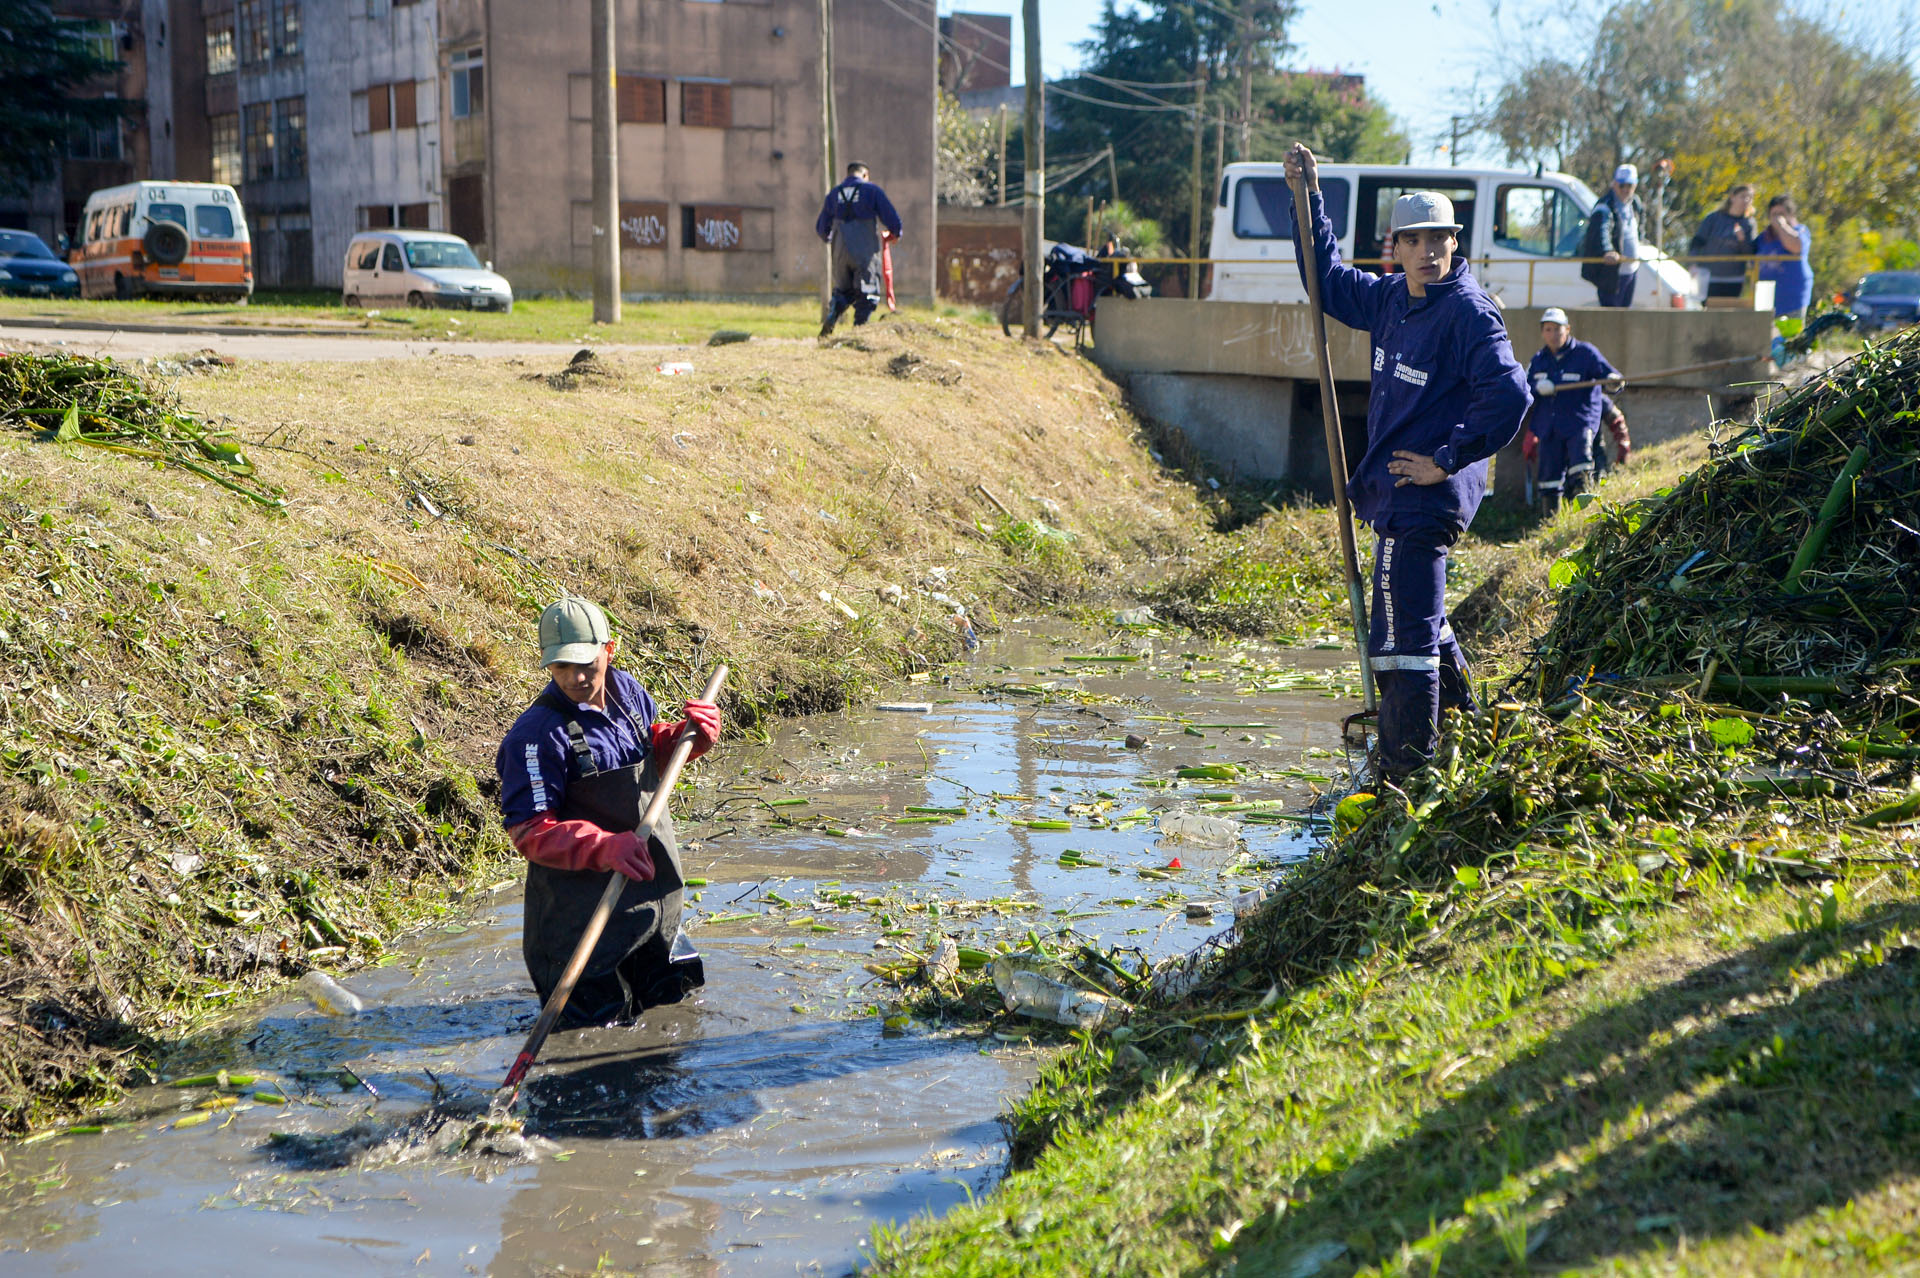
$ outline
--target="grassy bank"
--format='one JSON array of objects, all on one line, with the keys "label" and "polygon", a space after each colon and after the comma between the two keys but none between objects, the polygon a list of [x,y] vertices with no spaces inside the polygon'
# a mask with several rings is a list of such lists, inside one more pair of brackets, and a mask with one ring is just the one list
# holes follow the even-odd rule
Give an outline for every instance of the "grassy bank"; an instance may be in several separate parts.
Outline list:
[{"label": "grassy bank", "polygon": [[[1456,725],[1436,765],[1381,795],[1237,929],[1233,948],[1185,972],[1193,992],[1156,999],[1117,1030],[1081,1039],[1010,1114],[1017,1172],[978,1205],[875,1241],[876,1271],[889,1274],[1678,1272],[1739,1274],[1903,1271],[1920,1260],[1920,1033],[1920,854],[1910,830],[1916,812],[1907,563],[1887,547],[1912,525],[1912,446],[1901,397],[1858,377],[1820,390],[1742,454],[1715,460],[1669,503],[1657,498],[1700,453],[1670,448],[1607,489],[1608,504],[1462,544],[1457,570],[1479,650],[1532,694],[1544,679],[1524,658],[1545,651],[1549,701],[1498,701]],[[1828,509],[1846,512],[1800,593],[1776,583]],[[1853,493],[1833,473],[1855,443],[1872,458]],[[1704,588],[1675,571],[1698,546],[1702,556]],[[1241,581],[1227,560],[1198,572]],[[1566,671],[1596,676],[1567,697]]]},{"label": "grassy bank", "polygon": [[[816,300],[779,298],[766,301],[665,301],[624,303],[619,324],[594,325],[590,299],[532,298],[516,300],[512,314],[419,309],[398,305],[347,309],[336,293],[259,293],[247,305],[164,299],[72,301],[22,298],[0,298],[0,319],[20,321],[62,319],[112,324],[182,324],[213,327],[277,327],[364,332],[379,336],[432,338],[437,341],[502,340],[613,344],[702,344],[722,329],[762,337],[804,338],[817,335],[821,317]],[[961,319],[983,325],[989,321],[984,311],[947,305],[936,308],[907,305],[898,317],[907,320]]]},{"label": "grassy bank", "polygon": [[[771,714],[834,707],[956,656],[955,602],[988,630],[1002,611],[1126,582],[1120,571],[1192,545],[1208,521],[1193,491],[1154,467],[1111,387],[1069,354],[1002,341],[959,323],[898,324],[834,346],[742,344],[702,353],[694,376],[659,377],[649,360],[533,363],[444,356],[392,365],[248,365],[164,385],[227,440],[286,503],[279,514],[218,484],[219,467],[184,470],[121,438],[118,452],[36,435],[62,418],[13,418],[0,444],[0,650],[0,911],[1,1127],[18,1132],[101,1096],[207,1011],[317,964],[342,969],[377,961],[396,932],[447,907],[453,888],[512,875],[488,791],[497,736],[538,689],[531,630],[540,606],[565,587],[604,601],[623,638],[623,662],[669,703],[696,690],[715,660],[735,669],[724,706],[735,731],[751,732]],[[120,427],[76,413],[76,431],[102,438]]]}]

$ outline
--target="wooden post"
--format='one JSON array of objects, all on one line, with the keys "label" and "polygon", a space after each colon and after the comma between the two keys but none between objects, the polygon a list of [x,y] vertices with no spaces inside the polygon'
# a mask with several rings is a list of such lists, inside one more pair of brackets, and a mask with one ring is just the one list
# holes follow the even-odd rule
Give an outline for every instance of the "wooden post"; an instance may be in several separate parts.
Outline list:
[{"label": "wooden post", "polygon": [[997,204],[1003,206],[1007,203],[1006,193],[1007,183],[1007,105],[1002,101],[998,111],[998,169]]},{"label": "wooden post", "polygon": [[590,25],[592,210],[593,322],[597,324],[618,323],[621,318],[616,85],[617,59],[613,0],[590,0]]},{"label": "wooden post", "polygon": [[1023,205],[1023,254],[1025,269],[1023,326],[1027,338],[1039,337],[1045,290],[1043,240],[1045,192],[1044,117],[1044,77],[1041,67],[1040,0],[1023,0],[1023,35],[1025,46],[1025,95]]},{"label": "wooden post", "polygon": [[1195,90],[1191,168],[1191,218],[1188,244],[1187,297],[1197,299],[1199,295],[1200,224],[1202,213],[1204,110],[1208,76],[1206,67],[1202,65],[1199,69],[1198,83]]}]

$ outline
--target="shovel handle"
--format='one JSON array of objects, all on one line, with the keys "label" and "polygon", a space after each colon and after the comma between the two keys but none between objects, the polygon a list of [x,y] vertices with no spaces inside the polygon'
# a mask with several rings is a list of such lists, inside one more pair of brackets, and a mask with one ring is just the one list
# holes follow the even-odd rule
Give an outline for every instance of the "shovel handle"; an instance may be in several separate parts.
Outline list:
[{"label": "shovel handle", "polygon": [[[495,1103],[495,1110],[510,1107],[518,1089],[566,1005],[628,881],[624,873],[611,871],[605,890],[551,996],[547,1000],[523,1048],[510,1067]],[[659,775],[659,782],[635,832],[645,839],[664,814],[677,777],[693,749],[693,724],[685,723]],[[719,693],[729,671],[723,663],[715,668],[700,699],[713,703]]]}]

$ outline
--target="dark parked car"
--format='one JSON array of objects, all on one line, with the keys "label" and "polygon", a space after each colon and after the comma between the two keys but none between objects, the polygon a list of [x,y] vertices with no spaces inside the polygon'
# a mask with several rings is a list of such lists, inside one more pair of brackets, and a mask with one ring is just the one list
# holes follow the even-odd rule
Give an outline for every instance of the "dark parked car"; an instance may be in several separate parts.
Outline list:
[{"label": "dark parked car", "polygon": [[1913,324],[1920,315],[1920,271],[1881,271],[1868,274],[1861,279],[1853,292],[1850,308],[1858,318],[1858,330],[1864,332]]},{"label": "dark parked car", "polygon": [[79,282],[75,271],[59,259],[37,235],[26,231],[0,229],[0,294],[78,298]]}]

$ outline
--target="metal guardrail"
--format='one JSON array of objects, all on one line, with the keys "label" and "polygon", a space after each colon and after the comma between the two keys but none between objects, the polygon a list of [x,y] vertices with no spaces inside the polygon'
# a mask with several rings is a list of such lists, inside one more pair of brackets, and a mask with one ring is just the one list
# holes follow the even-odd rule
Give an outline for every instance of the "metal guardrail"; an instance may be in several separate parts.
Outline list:
[{"label": "metal guardrail", "polygon": [[[1195,272],[1218,266],[1292,267],[1294,258],[1232,258],[1224,259],[1158,256],[1118,256],[1096,260],[1116,268],[1154,266],[1177,268],[1182,296],[1195,296],[1189,285]],[[1525,265],[1527,269],[1526,298],[1520,305],[1533,306],[1538,268],[1604,263],[1604,257],[1557,257],[1525,258],[1468,257],[1468,262],[1477,269],[1488,267],[1510,268]],[[1660,260],[1670,261],[1687,268],[1733,263],[1742,264],[1740,298],[1750,300],[1754,295],[1763,259],[1751,254],[1741,255],[1669,255]],[[1662,282],[1656,285],[1656,296],[1670,296]]]}]

